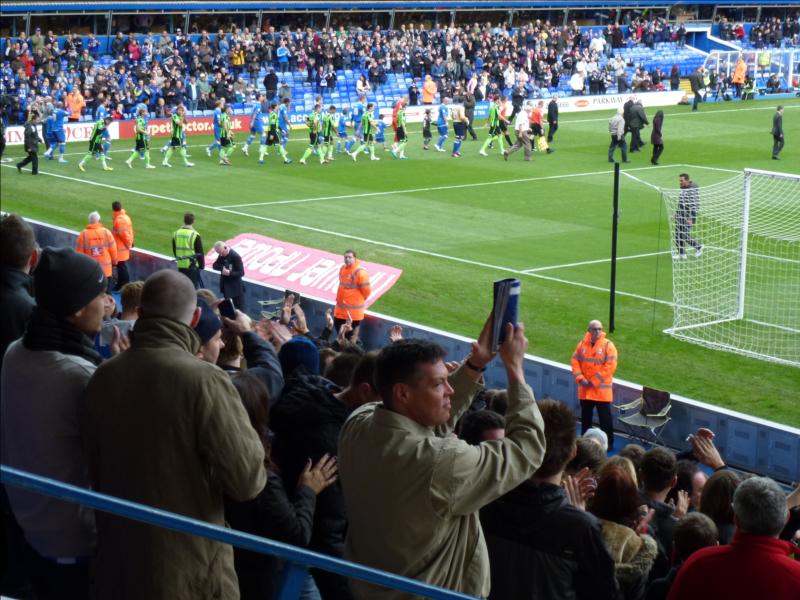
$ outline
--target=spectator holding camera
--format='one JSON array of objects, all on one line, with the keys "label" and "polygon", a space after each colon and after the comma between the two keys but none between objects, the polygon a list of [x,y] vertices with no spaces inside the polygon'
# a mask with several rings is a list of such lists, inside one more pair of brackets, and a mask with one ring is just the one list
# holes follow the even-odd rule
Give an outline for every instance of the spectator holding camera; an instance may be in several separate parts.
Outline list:
[{"label": "spectator holding camera", "polygon": [[[477,511],[527,479],[540,464],[544,455],[544,425],[530,388],[525,383],[522,365],[527,345],[523,326],[506,325],[506,340],[499,349],[508,377],[509,399],[505,438],[472,446],[452,436],[453,428],[478,391],[483,371],[494,355],[491,346],[491,322],[489,318],[463,365],[444,364],[444,350],[436,344],[420,340],[400,340],[382,349],[377,360],[375,380],[382,402],[368,404],[352,412],[341,432],[339,447],[340,472],[350,524],[347,536],[347,556],[349,560],[485,598],[490,590],[489,562]],[[350,581],[355,598],[400,598],[404,595],[359,581]]]}]

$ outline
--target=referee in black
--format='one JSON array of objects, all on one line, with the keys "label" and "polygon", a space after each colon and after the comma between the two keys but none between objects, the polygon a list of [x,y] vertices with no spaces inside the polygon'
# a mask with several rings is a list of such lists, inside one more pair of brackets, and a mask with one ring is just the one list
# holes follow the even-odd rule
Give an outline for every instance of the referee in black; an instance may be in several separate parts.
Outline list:
[{"label": "referee in black", "polygon": [[37,127],[39,116],[37,112],[32,112],[24,127],[24,148],[27,153],[27,157],[16,165],[18,172],[22,174],[22,168],[30,163],[32,166],[32,175],[38,175],[38,154],[39,144],[44,142],[40,139]]}]

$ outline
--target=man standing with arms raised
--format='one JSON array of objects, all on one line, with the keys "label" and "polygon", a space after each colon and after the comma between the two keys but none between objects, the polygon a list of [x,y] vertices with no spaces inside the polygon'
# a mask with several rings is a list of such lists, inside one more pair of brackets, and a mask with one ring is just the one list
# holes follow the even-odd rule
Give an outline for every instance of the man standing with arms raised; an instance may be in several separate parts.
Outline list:
[{"label": "man standing with arms raised", "polygon": [[[489,319],[465,362],[450,374],[444,361],[445,351],[436,344],[421,340],[401,340],[383,348],[376,361],[375,383],[382,402],[371,403],[353,411],[342,429],[339,445],[340,472],[349,522],[346,545],[347,559],[485,599],[490,591],[489,560],[477,510],[518,486],[540,466],[544,453],[544,425],[530,388],[524,381],[523,362],[527,344],[523,326],[506,325],[506,340],[499,350],[508,376],[509,407],[506,416],[506,437],[472,446],[452,435],[456,422],[465,413],[479,389],[483,371],[494,356],[491,349],[491,323]],[[410,595],[357,581],[350,582],[355,598],[375,600],[407,600]]]}]

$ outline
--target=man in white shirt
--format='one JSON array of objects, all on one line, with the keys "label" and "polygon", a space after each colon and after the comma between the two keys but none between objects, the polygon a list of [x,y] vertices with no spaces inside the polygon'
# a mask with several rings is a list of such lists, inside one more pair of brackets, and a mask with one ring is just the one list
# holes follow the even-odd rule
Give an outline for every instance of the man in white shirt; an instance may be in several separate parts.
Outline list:
[{"label": "man in white shirt", "polygon": [[516,135],[516,141],[508,150],[503,153],[504,160],[507,161],[509,156],[521,148],[524,148],[524,161],[531,161],[531,142],[529,132],[529,113],[532,108],[531,103],[526,103],[523,107],[517,114],[514,123],[514,127]]}]

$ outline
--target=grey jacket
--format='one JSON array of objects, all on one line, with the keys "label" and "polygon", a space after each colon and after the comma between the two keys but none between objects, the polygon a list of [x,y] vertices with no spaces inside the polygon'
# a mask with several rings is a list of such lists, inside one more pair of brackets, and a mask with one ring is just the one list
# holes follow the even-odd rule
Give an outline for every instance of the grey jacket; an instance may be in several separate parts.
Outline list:
[{"label": "grey jacket", "polygon": [[650,123],[647,118],[642,104],[637,102],[633,104],[631,108],[630,117],[630,124],[629,126],[633,129],[639,129],[646,125]]},{"label": "grey jacket", "polygon": [[613,136],[618,140],[624,139],[625,133],[625,123],[623,115],[617,113],[609,122],[609,133]]},{"label": "grey jacket", "polygon": [[[479,388],[462,369],[451,375],[450,382],[454,389],[450,421],[436,430],[426,427],[377,403],[368,404],[354,411],[343,427],[339,445],[340,473],[350,525],[346,543],[346,558],[360,563],[480,597],[487,597],[491,588],[488,555],[478,516],[479,509],[516,487],[538,468],[544,456],[544,425],[530,388],[525,384],[509,384],[509,404],[505,438],[472,446],[452,435],[455,423],[468,407]],[[375,600],[406,600],[410,595],[352,580],[351,587],[355,598]]]}]

